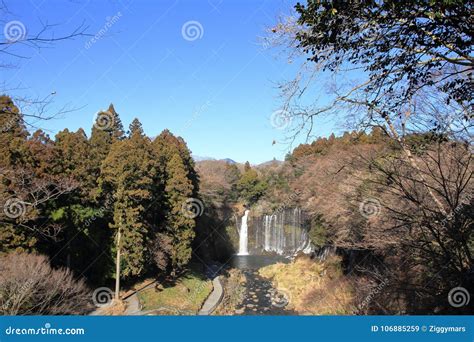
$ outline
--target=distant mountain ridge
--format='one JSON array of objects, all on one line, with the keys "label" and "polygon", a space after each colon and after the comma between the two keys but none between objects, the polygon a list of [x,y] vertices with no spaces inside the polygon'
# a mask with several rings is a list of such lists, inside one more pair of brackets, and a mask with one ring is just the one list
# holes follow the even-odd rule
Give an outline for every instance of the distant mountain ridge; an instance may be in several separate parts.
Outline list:
[{"label": "distant mountain ridge", "polygon": [[[242,163],[236,162],[236,161],[230,158],[218,159],[211,157],[205,156],[201,156],[193,155],[192,158],[193,158],[195,162],[212,161],[220,161],[225,162],[229,164],[244,164]],[[252,164],[252,166],[259,167],[271,166],[275,166],[283,164],[283,161],[277,160],[278,159],[274,159],[258,164]]]},{"label": "distant mountain ridge", "polygon": [[216,160],[216,159],[211,157],[201,156],[192,155],[193,160],[196,162],[204,161],[209,160]]},{"label": "distant mountain ridge", "polygon": [[202,156],[197,156],[193,155],[192,158],[193,158],[195,162],[208,161],[223,161],[230,164],[237,164],[237,162],[229,158],[219,159],[214,158],[210,157]]}]

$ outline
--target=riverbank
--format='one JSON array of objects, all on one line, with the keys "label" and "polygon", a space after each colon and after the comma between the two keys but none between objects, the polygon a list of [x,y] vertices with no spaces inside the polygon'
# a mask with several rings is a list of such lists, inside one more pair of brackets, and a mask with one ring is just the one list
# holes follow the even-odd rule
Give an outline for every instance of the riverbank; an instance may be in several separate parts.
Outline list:
[{"label": "riverbank", "polygon": [[287,307],[287,303],[283,294],[274,288],[271,281],[260,276],[258,271],[263,267],[277,263],[289,262],[289,260],[283,257],[275,255],[235,255],[230,262],[230,268],[224,272],[223,282],[225,294],[221,304],[215,311],[215,315],[293,315],[297,313]]},{"label": "riverbank", "polygon": [[334,256],[328,258],[324,261],[312,260],[308,257],[301,257],[288,264],[279,263],[263,267],[259,271],[259,275],[271,282],[274,287],[280,292],[283,298],[276,298],[279,300],[284,300],[288,301],[287,309],[294,310],[295,314],[306,315],[339,315],[350,314],[353,310],[354,291],[349,282],[344,276],[341,267],[340,258]]}]

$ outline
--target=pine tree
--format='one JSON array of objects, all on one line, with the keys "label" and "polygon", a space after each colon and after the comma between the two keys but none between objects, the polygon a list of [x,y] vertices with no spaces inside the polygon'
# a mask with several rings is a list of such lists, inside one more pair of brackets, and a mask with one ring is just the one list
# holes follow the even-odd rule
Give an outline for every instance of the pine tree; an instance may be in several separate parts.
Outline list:
[{"label": "pine tree", "polygon": [[195,226],[194,218],[190,217],[183,212],[183,203],[193,195],[193,186],[183,162],[178,154],[175,154],[168,163],[166,167],[168,178],[166,182],[165,192],[169,207],[169,211],[167,215],[167,234],[172,238],[172,252],[171,259],[173,274],[187,264],[191,257],[191,244],[195,236],[194,230]]},{"label": "pine tree", "polygon": [[19,110],[10,97],[3,95],[0,98],[0,167],[9,167],[17,165],[21,160],[21,158],[24,153],[24,144],[26,141],[28,135]]},{"label": "pine tree", "polygon": [[228,198],[229,200],[233,202],[237,201],[238,197],[238,192],[237,185],[241,177],[241,173],[236,164],[232,164],[228,163],[226,164],[225,175],[225,179],[228,183],[230,186],[230,192]]},{"label": "pine tree", "polygon": [[97,114],[95,125],[93,126],[90,141],[90,161],[93,174],[97,180],[98,176],[99,178],[101,165],[104,160],[109,153],[111,144],[118,140],[123,140],[124,136],[123,126],[120,118],[113,105],[114,104],[110,104],[108,110]]},{"label": "pine tree", "polygon": [[[186,200],[198,198],[199,184],[199,179],[194,166],[194,161],[186,144],[181,137],[176,137],[168,130],[164,130],[152,143],[154,153],[159,164],[159,173],[162,177],[164,181],[156,188],[159,192],[165,194],[164,202],[160,209],[162,214],[156,222],[159,227],[161,225],[166,235],[170,237],[172,247],[167,249],[171,251],[170,256],[173,272],[179,271],[191,259],[191,244],[195,235],[195,218],[187,216],[183,212],[183,206]],[[166,224],[163,228],[163,222]]]},{"label": "pine tree", "polygon": [[148,256],[147,244],[151,229],[150,224],[147,220],[147,210],[153,199],[154,176],[156,172],[155,161],[153,157],[149,139],[141,134],[132,134],[132,138],[121,141],[117,140],[112,146],[109,154],[102,165],[100,185],[103,191],[111,194],[114,200],[113,213],[113,221],[110,225],[116,232],[116,243],[117,263],[118,267],[116,276],[118,289],[118,280],[121,272],[125,278],[142,275],[146,269],[146,260]]},{"label": "pine tree", "polygon": [[236,187],[240,195],[248,204],[252,204],[258,201],[264,194],[267,188],[266,182],[260,179],[257,172],[249,166],[248,161],[245,165],[245,171],[242,175]]},{"label": "pine tree", "polygon": [[106,209],[97,204],[94,197],[94,192],[97,186],[97,180],[94,175],[90,157],[90,144],[84,131],[80,129],[74,133],[65,129],[57,134],[54,147],[55,155],[56,172],[61,175],[72,177],[79,185],[75,191],[51,203],[48,213],[52,220],[63,227],[60,237],[61,241],[75,240],[73,244],[54,244],[52,249],[56,255],[55,260],[81,273],[86,269],[88,277],[98,281],[103,280],[110,269],[110,263],[103,251],[97,249],[97,246],[107,247],[110,243],[110,231],[105,223]]},{"label": "pine tree", "polygon": [[113,121],[112,130],[112,134],[113,138],[117,140],[121,140],[124,139],[124,129],[119,115],[116,111],[113,104],[111,103],[107,111],[108,112],[112,114]]},{"label": "pine tree", "polygon": [[194,160],[192,159],[191,152],[188,148],[184,140],[180,137],[175,137],[170,131],[166,129],[160,135],[156,137],[152,143],[153,147],[161,165],[164,167],[176,153],[179,154],[183,162],[189,178],[191,180],[193,187],[193,196],[197,197],[199,189],[199,178],[195,168]]},{"label": "pine tree", "polygon": [[144,136],[144,133],[142,125],[140,121],[136,118],[132,121],[132,122],[129,127],[129,137],[131,138],[136,135],[143,136]]},{"label": "pine tree", "polygon": [[81,184],[80,191],[82,196],[89,197],[92,190],[95,186],[95,179],[91,176],[90,151],[90,144],[84,131],[81,129],[74,133],[66,129],[57,134],[55,140],[55,149],[57,152],[57,162],[59,170],[58,170],[60,174],[71,176]]},{"label": "pine tree", "polygon": [[[157,164],[156,196],[157,198],[166,192],[165,188],[167,179],[172,176],[168,173],[167,165],[175,155],[179,155],[186,171],[186,178],[190,180],[192,185],[192,192],[189,197],[197,198],[199,190],[199,179],[194,166],[194,162],[191,156],[191,153],[187,147],[183,139],[179,137],[175,137],[169,130],[165,130],[153,140],[152,145]],[[155,222],[161,227],[166,219],[166,212],[169,207],[165,199],[164,203],[156,203],[157,205],[154,210],[155,214]]]}]

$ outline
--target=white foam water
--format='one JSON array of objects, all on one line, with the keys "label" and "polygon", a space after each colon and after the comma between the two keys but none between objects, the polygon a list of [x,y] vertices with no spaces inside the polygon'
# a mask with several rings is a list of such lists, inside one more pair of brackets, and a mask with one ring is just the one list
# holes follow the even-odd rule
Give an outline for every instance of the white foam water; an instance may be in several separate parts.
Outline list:
[{"label": "white foam water", "polygon": [[242,216],[242,221],[240,230],[239,235],[239,251],[238,255],[248,255],[248,226],[247,222],[249,213],[251,211],[247,210],[246,210],[243,217]]}]

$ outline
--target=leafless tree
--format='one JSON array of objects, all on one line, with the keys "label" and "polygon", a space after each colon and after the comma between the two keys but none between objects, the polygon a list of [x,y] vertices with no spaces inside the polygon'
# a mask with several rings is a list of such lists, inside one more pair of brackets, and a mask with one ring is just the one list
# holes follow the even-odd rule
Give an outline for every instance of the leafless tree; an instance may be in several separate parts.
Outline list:
[{"label": "leafless tree", "polygon": [[[315,130],[315,120],[320,117],[330,117],[335,120],[339,119],[341,124],[347,127],[363,129],[373,126],[385,127],[387,133],[393,138],[402,141],[406,133],[419,129],[421,124],[432,129],[439,123],[436,119],[455,121],[470,125],[467,119],[472,118],[472,108],[469,102],[448,102],[448,94],[441,92],[437,85],[450,78],[467,79],[472,71],[474,58],[463,54],[454,59],[447,57],[453,48],[436,41],[447,55],[440,55],[439,51],[428,46],[424,51],[407,51],[408,54],[420,55],[413,68],[421,67],[434,59],[442,59],[429,81],[420,81],[420,86],[407,97],[404,93],[408,82],[403,76],[404,70],[391,68],[377,74],[370,69],[376,62],[355,57],[356,52],[347,47],[346,53],[334,50],[330,43],[325,46],[310,45],[306,46],[300,42],[303,38],[305,42],[320,39],[312,35],[325,35],[313,31],[298,21],[299,17],[295,12],[289,15],[282,17],[276,25],[268,30],[268,34],[263,41],[265,48],[270,47],[287,57],[289,63],[299,65],[298,71],[293,79],[279,83],[283,109],[291,123],[289,127],[289,141],[294,141],[296,137],[302,134],[308,139],[318,134]],[[378,41],[382,42],[384,32],[396,29],[372,22],[369,27],[362,26],[359,30],[370,29],[374,35],[360,42],[361,51],[370,51]],[[450,118],[434,115],[435,108],[442,100],[449,108]],[[361,33],[355,29],[354,33],[345,32],[348,45],[354,40],[361,40]],[[407,47],[397,47],[394,41],[388,48],[393,49],[410,49]],[[312,60],[311,56],[317,56],[316,61]],[[354,58],[350,63],[344,60]],[[425,112],[419,107],[426,107]],[[425,35],[430,36],[428,31]]]},{"label": "leafless tree", "polygon": [[0,315],[58,315],[83,314],[91,309],[92,297],[84,281],[75,279],[70,271],[65,269],[51,269],[48,258],[40,255],[11,253],[0,257]]},{"label": "leafless tree", "polygon": [[18,227],[29,230],[33,235],[36,234],[51,238],[55,238],[61,230],[60,226],[50,223],[40,226],[30,223],[38,220],[41,212],[41,206],[51,200],[56,199],[64,194],[69,193],[78,187],[78,182],[71,178],[57,177],[53,175],[46,175],[40,178],[31,170],[19,167],[11,168],[4,167],[0,169],[0,179],[3,183],[0,187],[1,208],[0,213],[0,224],[12,224]]},{"label": "leafless tree", "polygon": [[[316,135],[315,120],[323,116],[342,121],[344,126],[362,130],[372,127],[381,127],[389,137],[399,144],[406,159],[417,172],[417,177],[422,184],[427,183],[424,173],[406,142],[406,137],[414,133],[432,131],[438,134],[448,135],[452,139],[463,139],[472,145],[472,104],[467,101],[449,101],[449,94],[443,92],[439,86],[447,79],[468,78],[473,67],[473,56],[461,56],[457,59],[446,58],[428,48],[422,51],[406,51],[419,56],[419,62],[412,66],[422,68],[423,64],[440,58],[444,61],[437,65],[429,81],[421,82],[419,87],[407,94],[408,81],[403,75],[403,70],[390,68],[378,74],[369,69],[374,66],[373,62],[363,58],[352,59],[350,63],[343,63],[344,58],[352,58],[360,51],[347,48],[347,55],[340,51],[335,52],[329,43],[322,47],[316,45],[304,46],[301,42],[301,36],[308,41],[320,39],[311,35],[318,34],[299,22],[295,13],[283,18],[271,29],[269,35],[265,41],[266,45],[288,52],[292,63],[300,63],[301,67],[293,79],[280,84],[283,112],[288,123],[289,142],[294,142],[297,137],[303,134],[307,140]],[[374,33],[370,41],[360,42],[361,50],[371,54],[376,40],[383,40],[383,30],[392,30],[394,27],[378,27],[378,23],[371,23]],[[447,215],[449,211],[444,205],[440,195],[433,191],[430,186],[426,186],[429,200],[436,204],[439,211]],[[360,39],[360,32],[346,32],[348,41],[352,39]],[[442,42],[437,42],[441,48],[449,52],[451,48]],[[393,49],[402,48],[393,45]],[[314,61],[310,56],[317,56]],[[429,32],[422,33],[429,36]]]},{"label": "leafless tree", "polygon": [[[46,48],[50,48],[63,41],[76,39],[84,37],[91,36],[87,31],[88,27],[84,22],[64,33],[58,34],[59,25],[41,21],[40,27],[36,32],[32,32],[26,23],[16,20],[14,15],[9,9],[7,2],[3,0],[0,5],[0,13],[2,17],[0,21],[4,34],[3,38],[0,41],[0,69],[13,68],[19,68],[20,61],[29,59],[32,51],[38,51]],[[10,85],[3,83],[0,87],[0,93],[5,94],[9,94],[20,109],[24,119],[24,124],[33,128],[38,128],[38,123],[43,121],[62,116],[78,109],[65,105],[58,109],[52,110],[53,98],[56,92],[51,90],[44,96],[38,96],[12,95],[20,93],[23,90],[21,85]]]},{"label": "leafless tree", "polygon": [[[360,225],[362,237],[354,247],[375,251],[386,263],[393,279],[387,289],[395,290],[392,294],[403,294],[411,298],[406,301],[411,311],[421,310],[423,306],[446,308],[448,291],[457,286],[463,286],[472,291],[474,260],[474,219],[472,210],[474,203],[472,196],[474,192],[472,154],[468,152],[468,145],[455,142],[431,142],[415,155],[416,168],[405,158],[392,153],[373,160],[370,166],[373,172],[370,182],[373,186],[363,195],[377,197],[378,212],[373,215],[369,215],[366,224]],[[446,210],[441,210],[431,199],[433,192]]]}]

